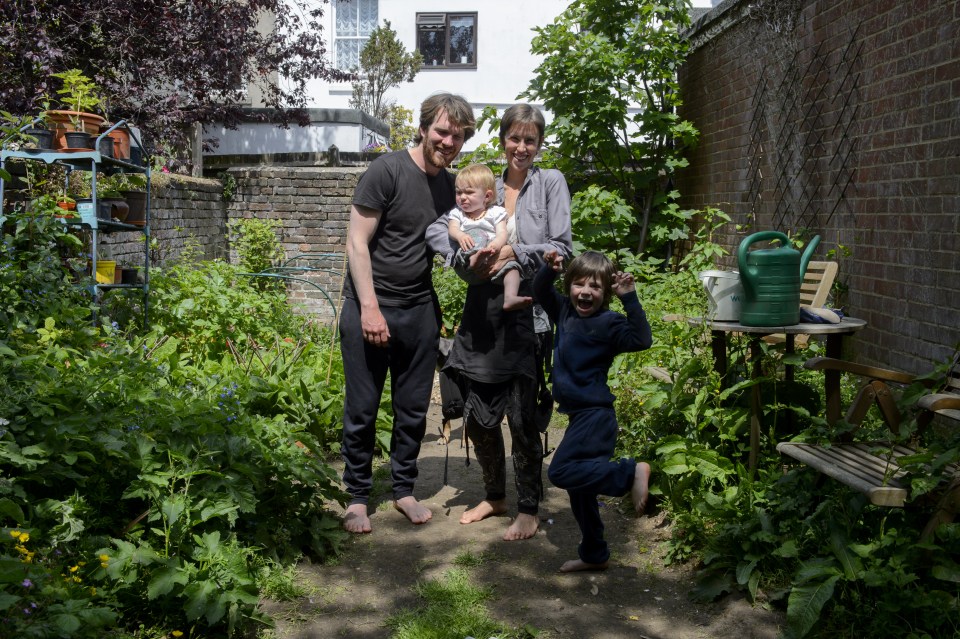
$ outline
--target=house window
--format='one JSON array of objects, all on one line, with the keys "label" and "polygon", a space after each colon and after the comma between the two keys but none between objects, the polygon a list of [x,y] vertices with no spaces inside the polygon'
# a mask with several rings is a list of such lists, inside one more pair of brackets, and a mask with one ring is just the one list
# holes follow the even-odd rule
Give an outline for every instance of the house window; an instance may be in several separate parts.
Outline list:
[{"label": "house window", "polygon": [[417,47],[423,58],[424,68],[475,68],[477,63],[477,13],[429,13],[417,13]]},{"label": "house window", "polygon": [[372,31],[378,26],[378,0],[341,0],[334,3],[335,17],[334,49],[335,53],[335,67],[348,72],[359,68],[360,64],[359,59],[360,53]]}]

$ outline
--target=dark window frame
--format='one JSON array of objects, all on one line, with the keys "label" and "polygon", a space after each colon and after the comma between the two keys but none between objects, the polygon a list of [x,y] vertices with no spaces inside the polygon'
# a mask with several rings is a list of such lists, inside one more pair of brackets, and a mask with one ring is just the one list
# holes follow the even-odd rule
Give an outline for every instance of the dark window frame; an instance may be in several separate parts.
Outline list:
[{"label": "dark window frame", "polygon": [[[416,15],[416,48],[424,57],[422,70],[468,70],[477,68],[478,52],[478,12],[451,12],[445,13],[435,12],[427,13],[419,11]],[[472,37],[469,46],[472,53],[472,59],[468,59],[467,63],[449,61],[451,46],[451,20],[464,19],[472,19]],[[439,33],[442,27],[443,37],[443,54],[439,59],[424,52],[424,47],[420,37],[428,29],[435,33]]]}]

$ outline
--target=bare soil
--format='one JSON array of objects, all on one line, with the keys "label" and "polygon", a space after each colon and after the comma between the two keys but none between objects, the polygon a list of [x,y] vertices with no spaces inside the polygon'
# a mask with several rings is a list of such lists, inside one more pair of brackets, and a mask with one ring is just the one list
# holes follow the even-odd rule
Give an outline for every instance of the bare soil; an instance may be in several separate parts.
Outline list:
[{"label": "bare soil", "polygon": [[[604,572],[559,574],[558,567],[575,556],[579,535],[565,492],[550,485],[544,472],[546,495],[540,509],[541,529],[532,540],[505,542],[501,538],[516,511],[467,526],[459,524],[459,516],[483,497],[480,469],[471,450],[469,466],[457,420],[449,448],[439,443],[440,412],[434,405],[419,460],[420,473],[415,495],[432,509],[434,519],[423,526],[414,526],[392,507],[388,492],[379,503],[371,503],[373,533],[351,537],[340,560],[334,565],[301,564],[300,577],[311,594],[299,601],[281,603],[266,601],[262,607],[278,621],[272,636],[281,639],[322,639],[344,637],[359,639],[389,639],[390,632],[383,622],[398,611],[422,605],[413,589],[419,580],[438,579],[455,566],[454,559],[467,551],[484,559],[469,571],[475,584],[494,588],[494,598],[487,603],[491,616],[511,629],[527,625],[537,629],[539,639],[775,639],[784,618],[781,613],[754,606],[736,594],[711,605],[691,602],[687,596],[693,584],[693,569],[686,566],[664,566],[663,559],[670,526],[661,512],[635,519],[629,507],[621,508],[621,500],[607,500],[603,511],[607,538],[612,550],[610,568]],[[550,446],[558,444],[563,431],[550,429]],[[516,497],[508,477],[508,503]]]}]

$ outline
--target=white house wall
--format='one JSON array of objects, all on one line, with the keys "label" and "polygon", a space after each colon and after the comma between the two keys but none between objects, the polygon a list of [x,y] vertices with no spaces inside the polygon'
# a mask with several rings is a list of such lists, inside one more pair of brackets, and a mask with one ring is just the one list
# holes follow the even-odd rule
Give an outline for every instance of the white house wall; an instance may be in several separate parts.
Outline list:
[{"label": "white house wall", "polygon": [[[418,108],[424,97],[439,91],[448,91],[462,95],[473,105],[478,116],[484,107],[492,105],[502,109],[518,101],[518,96],[528,87],[540,58],[530,53],[530,43],[534,36],[533,27],[551,23],[568,5],[567,0],[428,0],[382,0],[379,4],[379,24],[387,19],[408,51],[416,48],[416,13],[477,12],[477,65],[475,69],[432,69],[425,66],[412,83],[406,83],[389,91],[387,97],[414,111],[414,122],[419,118]],[[332,84],[316,81],[308,86],[310,106],[320,108],[348,108],[352,91],[349,83]],[[335,7],[329,6],[327,36],[332,51]],[[470,150],[487,136],[479,134],[463,148]]]}]

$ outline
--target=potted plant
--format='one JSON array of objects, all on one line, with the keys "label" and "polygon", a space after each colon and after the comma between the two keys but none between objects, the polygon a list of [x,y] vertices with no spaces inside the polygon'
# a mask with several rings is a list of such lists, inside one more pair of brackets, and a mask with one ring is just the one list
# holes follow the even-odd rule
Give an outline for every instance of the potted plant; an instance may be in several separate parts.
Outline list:
[{"label": "potted plant", "polygon": [[146,177],[142,174],[118,173],[111,177],[112,181],[111,187],[121,193],[129,207],[129,212],[126,219],[126,223],[141,226],[145,225],[146,203]]},{"label": "potted plant", "polygon": [[45,119],[54,126],[56,148],[65,148],[63,134],[67,131],[80,131],[93,135],[98,134],[100,125],[106,120],[94,111],[102,109],[103,100],[99,93],[99,88],[93,81],[77,69],[70,70],[52,75],[62,81],[62,88],[57,91],[63,110],[44,108]]}]

